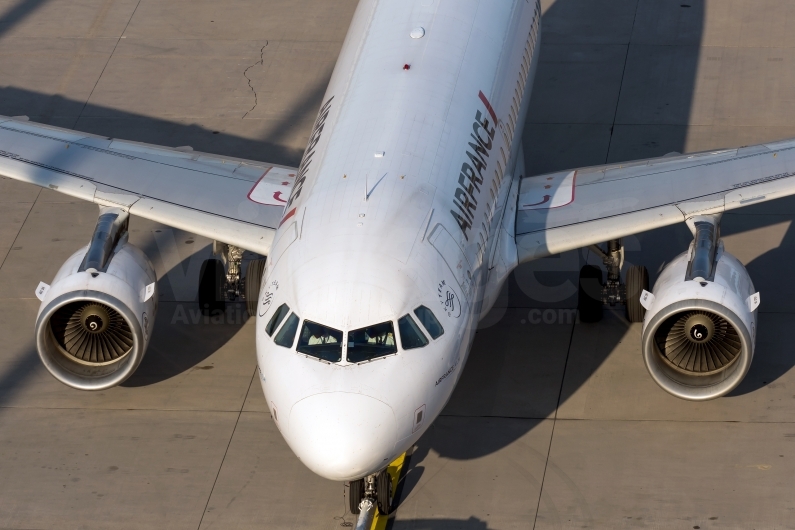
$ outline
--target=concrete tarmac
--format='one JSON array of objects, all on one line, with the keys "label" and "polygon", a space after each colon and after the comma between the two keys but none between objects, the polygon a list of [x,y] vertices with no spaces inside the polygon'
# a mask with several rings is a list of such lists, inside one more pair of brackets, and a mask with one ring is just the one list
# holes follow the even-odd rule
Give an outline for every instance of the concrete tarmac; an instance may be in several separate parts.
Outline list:
[{"label": "concrete tarmac", "polygon": [[[684,402],[661,391],[646,373],[640,354],[640,325],[627,323],[618,308],[597,325],[576,322],[576,271],[594,256],[578,250],[525,265],[514,272],[493,312],[483,322],[462,379],[449,405],[411,454],[401,489],[400,507],[389,524],[394,529],[633,528],[678,529],[737,528],[795,528],[795,353],[788,334],[795,316],[795,285],[790,272],[795,252],[795,199],[784,199],[727,213],[721,227],[727,250],[744,261],[762,297],[755,361],[744,383],[727,397],[704,403]],[[147,252],[157,268],[161,298],[152,343],[140,370],[122,386],[94,394],[72,390],[53,380],[38,360],[31,332],[39,303],[32,293],[39,281],[49,282],[65,259],[88,241],[97,217],[96,206],[6,179],[0,183],[0,528],[36,529],[345,528],[356,520],[346,509],[343,485],[315,477],[293,455],[274,426],[255,377],[254,330],[242,306],[232,305],[223,318],[204,319],[195,302],[199,266],[210,253],[208,240],[137,218],[131,222],[131,240]],[[0,113],[104,135],[291,165],[297,165],[357,1],[189,0],[0,0]],[[541,57],[524,138],[528,174],[602,163],[749,144],[795,136],[795,5],[783,0],[544,0]],[[627,262],[648,266],[653,282],[666,262],[685,250],[692,236],[683,225],[626,238]]]}]

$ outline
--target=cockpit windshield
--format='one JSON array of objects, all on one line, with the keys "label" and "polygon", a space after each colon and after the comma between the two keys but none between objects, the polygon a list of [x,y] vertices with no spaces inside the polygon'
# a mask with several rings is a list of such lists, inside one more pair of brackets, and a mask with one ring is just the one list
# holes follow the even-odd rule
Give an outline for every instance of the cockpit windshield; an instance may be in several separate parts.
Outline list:
[{"label": "cockpit windshield", "polygon": [[278,328],[285,316],[289,313],[290,309],[286,304],[281,304],[277,309],[267,324],[265,328],[266,333],[270,336],[272,336],[274,331]]},{"label": "cockpit windshield", "polygon": [[426,346],[428,344],[428,340],[408,313],[398,320],[398,324],[401,340],[401,345],[404,350],[419,348]]},{"label": "cockpit windshield", "polygon": [[390,321],[351,331],[348,334],[347,360],[354,363],[361,362],[396,353],[397,349],[395,338],[393,323]]},{"label": "cockpit windshield", "polygon": [[444,329],[431,310],[422,304],[414,310],[416,316],[434,340],[441,336],[444,332]]},{"label": "cockpit windshield", "polygon": [[292,347],[298,327],[300,319],[295,313],[291,313],[285,324],[279,331],[274,339],[274,341],[277,345],[288,348]]},{"label": "cockpit windshield", "polygon": [[341,361],[342,355],[342,350],[343,332],[307,320],[304,323],[299,338],[297,349],[298,352],[323,360],[331,362],[337,362]]}]

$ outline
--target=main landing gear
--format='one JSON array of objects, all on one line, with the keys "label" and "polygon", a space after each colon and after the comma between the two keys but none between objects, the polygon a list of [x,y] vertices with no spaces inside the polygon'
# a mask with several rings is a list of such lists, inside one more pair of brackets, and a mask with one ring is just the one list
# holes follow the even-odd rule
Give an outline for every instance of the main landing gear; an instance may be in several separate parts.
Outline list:
[{"label": "main landing gear", "polygon": [[383,471],[349,483],[349,508],[352,514],[360,514],[368,508],[372,509],[373,507],[377,506],[379,513],[383,515],[388,515],[392,512],[393,506],[393,486],[392,479],[387,470]]},{"label": "main landing gear", "polygon": [[266,259],[249,260],[245,278],[242,273],[243,256],[244,252],[241,248],[214,241],[213,246],[213,257],[203,262],[200,272],[198,294],[200,308],[205,314],[214,315],[225,311],[227,301],[245,300],[249,316],[255,316],[257,308],[259,291],[265,266]]},{"label": "main landing gear", "polygon": [[645,309],[640,303],[640,296],[643,290],[649,290],[649,276],[646,267],[640,266],[631,266],[627,269],[624,283],[621,282],[621,272],[624,262],[624,250],[621,239],[608,241],[606,251],[596,244],[588,247],[601,258],[607,271],[607,281],[603,282],[603,274],[601,268],[591,265],[586,265],[581,269],[579,277],[578,305],[580,321],[585,322],[597,322],[602,319],[604,306],[608,304],[612,307],[618,304],[624,304],[626,317],[631,322],[642,322],[645,316]]}]

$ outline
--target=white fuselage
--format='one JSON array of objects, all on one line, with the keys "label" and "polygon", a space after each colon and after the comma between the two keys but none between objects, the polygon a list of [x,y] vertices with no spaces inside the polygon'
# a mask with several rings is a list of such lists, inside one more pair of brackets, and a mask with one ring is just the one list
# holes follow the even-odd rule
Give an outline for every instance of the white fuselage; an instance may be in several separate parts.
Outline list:
[{"label": "white fuselage", "polygon": [[[513,235],[501,227],[516,214],[507,201],[518,173],[522,129],[534,73],[541,12],[537,2],[524,0],[417,0],[404,2],[361,0],[340,54],[274,242],[263,281],[257,325],[257,356],[262,386],[274,420],[293,451],[313,471],[332,480],[357,479],[380,470],[415,443],[447,403],[464,367],[480,316],[491,307],[505,277],[500,249],[512,249]],[[295,339],[289,348],[273,342],[285,319],[271,336],[264,329],[282,303],[303,322],[310,321],[344,332],[386,322],[393,322],[397,353],[360,363],[348,362],[349,336],[341,341],[341,361],[330,362],[297,352]],[[428,345],[404,350],[398,331],[398,319],[422,306],[430,308],[445,330],[436,340],[422,327]]]}]

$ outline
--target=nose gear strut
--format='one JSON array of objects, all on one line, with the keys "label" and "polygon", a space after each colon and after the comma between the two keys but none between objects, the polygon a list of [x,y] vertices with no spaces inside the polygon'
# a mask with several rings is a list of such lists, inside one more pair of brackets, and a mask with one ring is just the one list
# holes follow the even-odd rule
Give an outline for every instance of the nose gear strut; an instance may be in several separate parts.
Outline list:
[{"label": "nose gear strut", "polygon": [[368,528],[377,508],[380,515],[388,515],[392,512],[393,492],[392,476],[385,469],[378,473],[369,475],[365,478],[349,482],[349,508],[351,513],[359,515],[356,528]]}]

